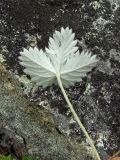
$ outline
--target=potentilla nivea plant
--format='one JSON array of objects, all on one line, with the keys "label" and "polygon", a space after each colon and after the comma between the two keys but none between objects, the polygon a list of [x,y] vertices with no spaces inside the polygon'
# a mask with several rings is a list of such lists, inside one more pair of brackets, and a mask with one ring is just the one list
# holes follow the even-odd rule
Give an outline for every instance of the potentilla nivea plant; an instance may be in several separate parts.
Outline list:
[{"label": "potentilla nivea plant", "polygon": [[58,84],[69,107],[76,121],[84,133],[90,144],[98,160],[100,160],[100,157],[94,145],[92,140],[88,134],[85,128],[81,122],[74,109],[68,97],[64,88],[65,87],[74,86],[75,82],[79,82],[81,81],[83,77],[85,77],[87,73],[91,71],[91,70],[96,64],[98,60],[96,59],[96,55],[92,55],[92,53],[88,51],[84,51],[84,49],[80,54],[78,48],[76,45],[78,40],[74,40],[75,34],[71,32],[73,31],[67,27],[68,28],[61,28],[61,31],[55,31],[52,38],[50,36],[49,40],[49,44],[47,49],[46,47],[44,52],[42,49],[40,51],[37,47],[31,48],[30,46],[29,50],[25,49],[21,53],[20,51],[20,55],[19,59],[21,60],[20,64],[25,67],[24,72],[29,75],[31,76],[31,80],[35,82],[39,86],[47,87],[53,84]]}]

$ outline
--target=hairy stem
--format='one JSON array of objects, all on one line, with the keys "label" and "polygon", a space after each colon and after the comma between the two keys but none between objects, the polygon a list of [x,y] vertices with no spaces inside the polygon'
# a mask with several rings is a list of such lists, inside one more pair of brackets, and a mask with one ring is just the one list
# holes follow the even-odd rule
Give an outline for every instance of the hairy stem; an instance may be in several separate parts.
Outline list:
[{"label": "hairy stem", "polygon": [[57,80],[60,88],[67,103],[76,121],[83,132],[88,140],[88,141],[94,152],[94,153],[96,156],[98,160],[102,160],[101,159],[96,149],[92,140],[87,132],[85,128],[81,122],[74,109],[70,101],[69,100],[69,99],[65,91],[61,81],[60,76],[57,76]]}]

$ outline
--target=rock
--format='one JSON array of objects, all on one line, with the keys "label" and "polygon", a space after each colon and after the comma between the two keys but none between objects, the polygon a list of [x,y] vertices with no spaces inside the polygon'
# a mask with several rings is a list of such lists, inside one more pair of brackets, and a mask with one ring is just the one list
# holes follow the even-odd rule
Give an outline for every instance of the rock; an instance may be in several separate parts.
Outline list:
[{"label": "rock", "polygon": [[[21,87],[18,81],[14,79],[13,78],[12,74],[11,74],[6,70],[4,66],[0,65],[0,115],[1,119],[0,120],[0,124],[1,128],[0,133],[6,137],[0,140],[0,146],[4,146],[1,144],[5,144],[7,153],[13,153],[11,150],[11,143],[15,150],[17,149],[20,144],[22,144],[26,149],[28,153],[32,155],[37,155],[38,159],[42,159],[63,160],[68,160],[70,159],[75,160],[80,159],[82,160],[87,159],[91,159],[89,153],[87,154],[86,155],[87,151],[83,145],[76,144],[73,140],[69,141],[69,139],[65,136],[59,133],[57,129],[56,130],[56,125],[53,119],[51,114],[42,107],[41,108],[37,106],[34,104],[30,103],[29,99],[26,99],[22,92]],[[10,144],[4,139],[9,139],[11,142]]]},{"label": "rock", "polygon": [[[9,0],[5,0],[0,2],[2,16],[0,22],[1,31],[0,60],[7,66],[7,70],[11,70],[16,77],[19,77],[20,83],[22,79],[24,87],[24,93],[29,101],[33,102],[38,107],[31,106],[30,109],[35,108],[37,111],[34,117],[38,117],[37,113],[42,111],[40,106],[45,107],[45,112],[48,112],[56,125],[57,130],[63,135],[65,134],[69,139],[74,139],[77,144],[86,141],[83,134],[76,124],[58,87],[52,87],[44,89],[40,87],[36,89],[27,85],[27,81],[30,81],[30,77],[24,78],[23,69],[20,65],[18,60],[19,52],[23,50],[24,47],[27,48],[36,46],[43,49],[48,44],[48,40],[55,30],[58,30],[62,27],[66,27],[68,26],[73,29],[79,42],[80,52],[84,49],[88,49],[98,56],[99,61],[97,67],[87,77],[83,78],[83,81],[68,89],[67,92],[72,103],[78,115],[89,133],[92,137],[103,160],[120,149],[120,120],[119,116],[120,110],[120,47],[120,4],[119,0],[109,0],[105,1],[101,0],[98,1],[94,0],[62,0],[64,1],[56,0]],[[11,89],[16,90],[10,83],[6,83],[4,87]],[[12,115],[11,119],[17,126],[17,122],[14,122],[14,118]],[[2,112],[7,114],[3,108]],[[19,90],[21,90],[20,86]]]}]

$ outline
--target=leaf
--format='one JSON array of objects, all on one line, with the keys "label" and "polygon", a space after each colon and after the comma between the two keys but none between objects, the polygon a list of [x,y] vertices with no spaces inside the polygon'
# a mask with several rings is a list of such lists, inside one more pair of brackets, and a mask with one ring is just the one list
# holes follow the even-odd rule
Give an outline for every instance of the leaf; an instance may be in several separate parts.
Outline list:
[{"label": "leaf", "polygon": [[0,160],[12,160],[11,156],[4,156],[0,155]]},{"label": "leaf", "polygon": [[34,81],[38,84],[36,85],[43,85],[41,86],[45,87],[52,84],[53,82],[54,84],[55,74],[55,70],[52,65],[49,58],[46,55],[42,50],[39,50],[35,47],[34,49],[30,48],[28,49],[30,50],[24,49],[24,51],[20,53],[22,55],[19,58],[22,62],[19,63],[26,68],[24,71],[24,72],[28,74],[32,77],[32,81]]},{"label": "leaf", "polygon": [[63,63],[66,57],[71,54],[75,53],[78,49],[78,47],[76,47],[77,41],[78,40],[74,40],[75,34],[71,32],[73,31],[67,27],[66,29],[61,28],[61,32],[55,31],[54,35],[53,33],[53,38],[50,37],[49,40],[49,45],[47,49],[46,47],[46,51],[50,56],[52,59],[51,55],[55,57],[57,61],[52,62],[55,63],[58,65],[57,63],[61,61],[61,63]]},{"label": "leaf", "polygon": [[77,82],[81,81],[82,78],[86,76],[86,73],[91,71],[91,69],[95,66],[96,62],[96,56],[91,56],[91,52],[90,54],[87,50],[86,52],[82,51],[82,52],[80,55],[78,51],[76,54],[72,54],[67,60],[66,64],[63,67],[62,65],[61,72],[61,79],[63,83],[64,86],[69,87],[70,85],[74,85],[75,82]]},{"label": "leaf", "polygon": [[[8,156],[0,155],[0,160],[16,160],[10,156]],[[24,160],[35,160],[35,158],[27,155],[22,158]],[[18,158],[17,157],[17,159],[18,159]]]},{"label": "leaf", "polygon": [[87,72],[91,71],[91,70],[95,65],[97,61],[96,56],[92,56],[90,52],[86,51],[82,51],[80,55],[77,46],[76,48],[77,40],[74,40],[75,34],[71,32],[73,31],[67,27],[68,28],[61,28],[61,32],[57,31],[53,34],[53,38],[49,37],[49,44],[48,48],[45,48],[45,52],[42,51],[44,50],[39,50],[35,47],[34,49],[30,48],[29,50],[24,49],[24,51],[20,53],[22,55],[19,57],[22,62],[20,64],[27,68],[23,71],[28,74],[32,77],[32,81],[34,81],[39,85],[43,86],[44,87],[48,86],[54,83],[56,83],[56,77],[60,76],[61,79],[64,86],[67,87],[74,85],[75,82],[77,82],[81,81],[81,78],[85,76]]},{"label": "leaf", "polygon": [[27,155],[23,157],[23,160],[35,160],[35,158],[28,155]]}]

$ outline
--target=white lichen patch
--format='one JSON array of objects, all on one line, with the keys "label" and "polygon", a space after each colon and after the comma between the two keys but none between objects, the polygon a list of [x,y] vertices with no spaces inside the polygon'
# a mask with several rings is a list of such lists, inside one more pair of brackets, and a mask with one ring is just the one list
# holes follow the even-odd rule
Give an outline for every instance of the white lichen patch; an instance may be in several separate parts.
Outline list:
[{"label": "white lichen patch", "polygon": [[15,88],[16,87],[9,82],[6,83],[4,83],[4,87],[9,90],[14,90]]},{"label": "white lichen patch", "polygon": [[26,75],[21,75],[23,76],[19,77],[19,82],[23,83],[25,86],[29,83],[30,83],[30,81],[27,77]]},{"label": "white lichen patch", "polygon": [[103,94],[103,96],[107,103],[110,104],[111,103],[111,99],[112,93],[111,93],[108,91],[107,90],[106,85],[107,87],[109,86],[109,88],[111,88],[111,85],[110,87],[109,85],[110,84],[106,82],[107,83],[103,83],[103,85],[101,89],[101,91]]},{"label": "white lichen patch", "polygon": [[86,89],[84,93],[84,95],[90,95],[92,91],[93,93],[95,90],[95,88],[90,84],[92,83],[88,83],[86,87]]},{"label": "white lichen patch", "polygon": [[31,35],[27,33],[25,35],[27,43],[29,46],[34,47],[37,45],[37,39],[41,39],[41,36],[37,34],[35,37],[35,35]]},{"label": "white lichen patch", "polygon": [[118,51],[117,53],[116,49],[111,49],[110,52],[110,57],[114,59],[115,60],[119,61],[120,63],[120,52]]},{"label": "white lichen patch", "polygon": [[94,1],[90,3],[90,7],[91,5],[94,9],[95,10],[99,9],[101,6],[100,2],[96,1]]},{"label": "white lichen patch", "polygon": [[27,77],[26,75],[22,75],[20,78],[17,74],[16,77],[19,81],[21,83],[24,85],[24,94],[28,95],[28,94],[31,90],[32,89],[33,89],[34,84],[32,83],[31,82]]},{"label": "white lichen patch", "polygon": [[98,147],[102,147],[105,148],[105,141],[106,143],[108,139],[110,134],[109,132],[103,132],[98,134],[97,145]]},{"label": "white lichen patch", "polygon": [[[111,4],[111,8],[113,11],[114,13],[120,5],[120,0],[109,0],[110,4]],[[112,7],[113,6],[115,7]]]},{"label": "white lichen patch", "polygon": [[108,60],[106,61],[101,61],[98,65],[98,70],[104,73],[109,73],[107,74],[112,75],[113,70],[112,70],[110,61]]},{"label": "white lichen patch", "polygon": [[97,20],[93,22],[93,25],[94,29],[98,30],[99,32],[104,29],[105,25],[111,22],[109,22],[109,21],[104,19],[100,16]]},{"label": "white lichen patch", "polygon": [[2,54],[0,54],[0,61],[1,63],[5,61],[5,60]]}]

